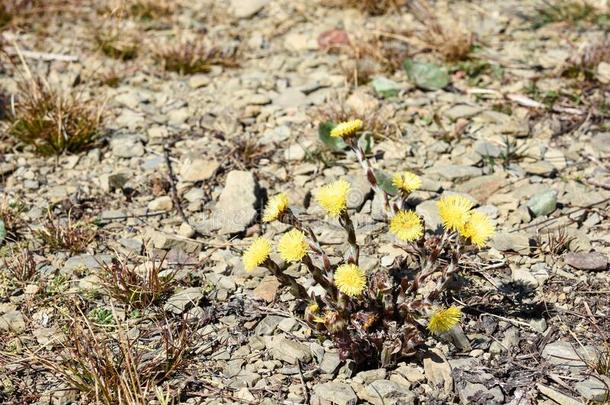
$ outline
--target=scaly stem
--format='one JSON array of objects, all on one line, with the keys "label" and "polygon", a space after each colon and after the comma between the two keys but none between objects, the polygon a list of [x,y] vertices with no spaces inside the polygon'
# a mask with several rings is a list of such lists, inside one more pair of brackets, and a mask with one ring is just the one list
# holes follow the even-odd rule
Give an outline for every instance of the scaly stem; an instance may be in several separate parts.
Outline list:
[{"label": "scaly stem", "polygon": [[346,209],[339,215],[339,221],[342,226],[346,231],[350,248],[350,254],[348,258],[348,262],[358,265],[359,259],[359,247],[357,243],[355,231],[353,223]]},{"label": "scaly stem", "polygon": [[338,292],[336,287],[332,281],[322,274],[322,270],[318,267],[314,265],[309,255],[305,255],[302,260],[302,261],[307,267],[316,282],[322,286],[327,292],[332,300],[336,301]]},{"label": "scaly stem", "polygon": [[294,227],[307,235],[309,239],[309,246],[313,252],[320,255],[322,260],[324,270],[326,274],[331,274],[331,264],[330,260],[328,256],[322,248],[315,234],[312,229],[308,226],[304,225],[294,214],[289,208],[278,218],[281,222],[290,225],[294,226]]},{"label": "scaly stem", "polygon": [[298,299],[308,300],[309,297],[305,289],[295,278],[284,273],[284,269],[280,268],[280,266],[272,260],[268,258],[262,265],[271,271],[281,284],[290,288],[290,291],[293,296]]}]

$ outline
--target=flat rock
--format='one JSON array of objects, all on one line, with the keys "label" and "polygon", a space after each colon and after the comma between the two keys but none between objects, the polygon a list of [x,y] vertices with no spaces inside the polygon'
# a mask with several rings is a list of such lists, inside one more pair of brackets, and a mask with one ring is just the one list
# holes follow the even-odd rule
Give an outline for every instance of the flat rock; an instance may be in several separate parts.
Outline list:
[{"label": "flat rock", "polygon": [[560,392],[553,388],[545,386],[541,384],[536,384],[536,386],[540,392],[547,397],[554,401],[560,405],[583,405],[582,402],[575,399],[567,395]]},{"label": "flat rock", "polygon": [[339,382],[326,382],[328,383],[319,384],[314,387],[314,394],[311,401],[311,405],[356,405],[358,401],[358,398],[350,385]]},{"label": "flat rock", "polygon": [[589,252],[587,253],[567,253],[564,257],[565,263],[571,266],[580,270],[601,271],[608,269],[608,258],[605,254],[598,252]]},{"label": "flat rock", "polygon": [[528,207],[535,217],[551,214],[556,209],[557,205],[557,191],[548,189],[542,192],[538,193],[531,197],[527,204],[527,208]]},{"label": "flat rock", "polygon": [[482,176],[482,169],[476,167],[470,166],[462,165],[442,164],[444,165],[436,165],[429,169],[428,174],[435,174],[445,179],[450,180],[464,180],[472,178]]},{"label": "flat rock", "polygon": [[359,397],[365,401],[374,405],[395,405],[412,404],[415,400],[415,395],[410,390],[408,386],[392,381],[381,379],[372,382],[365,387],[365,389],[359,392]]},{"label": "flat rock", "polygon": [[235,170],[228,173],[225,186],[220,196],[213,213],[213,219],[215,227],[220,228],[221,234],[230,234],[244,231],[254,220],[257,214],[255,207],[257,200],[257,184],[253,174],[245,171],[237,171]]},{"label": "flat rock", "polygon": [[183,163],[180,170],[180,178],[182,181],[191,182],[204,181],[211,178],[219,167],[219,163],[215,160],[205,159],[193,159],[187,158]]},{"label": "flat rock", "polygon": [[427,200],[417,205],[416,209],[416,213],[420,215],[424,219],[427,229],[436,230],[442,223],[438,209],[436,201]]},{"label": "flat rock", "polygon": [[444,393],[451,393],[453,390],[453,385],[452,368],[442,353],[437,349],[432,349],[425,355],[423,363],[425,375],[431,386],[443,389]]},{"label": "flat rock", "polygon": [[170,312],[177,314],[180,314],[192,306],[196,306],[203,296],[202,289],[198,287],[191,287],[183,290],[175,294],[168,299],[164,306],[164,310]]},{"label": "flat rock", "polygon": [[148,203],[148,209],[152,211],[168,211],[172,210],[173,206],[173,202],[170,196],[162,196],[157,198],[156,198]]},{"label": "flat rock", "polygon": [[530,249],[530,238],[527,234],[523,233],[513,232],[515,233],[505,232],[496,232],[492,238],[490,244],[490,246],[500,251],[513,251],[525,254],[529,253]]},{"label": "flat rock", "polygon": [[460,118],[469,118],[474,116],[480,113],[484,109],[480,107],[462,104],[460,105],[456,105],[445,111],[444,114],[446,116],[450,119],[454,121]]},{"label": "flat rock", "polygon": [[455,187],[456,191],[469,194],[481,204],[485,203],[489,197],[495,193],[507,183],[506,179],[500,175],[497,174],[493,175],[487,175],[473,178],[460,184]]},{"label": "flat rock", "polygon": [[110,144],[112,151],[113,156],[123,158],[127,158],[138,157],[143,156],[145,152],[143,144],[138,136],[130,135],[123,135],[115,137],[111,140]]},{"label": "flat rock", "polygon": [[253,291],[254,296],[270,303],[274,301],[277,295],[280,284],[275,276],[266,276],[258,285]]},{"label": "flat rock", "polygon": [[559,340],[545,345],[543,350],[541,356],[550,363],[557,366],[569,368],[586,368],[587,366],[586,362],[595,359],[596,355],[595,349],[591,347],[578,347],[568,342]]},{"label": "flat rock", "polygon": [[310,361],[312,357],[311,352],[308,346],[302,343],[289,339],[282,335],[278,335],[271,339],[270,347],[268,348],[275,359],[292,364],[296,364],[299,362],[305,363]]},{"label": "flat rock", "polygon": [[601,375],[599,376],[592,376],[583,381],[581,381],[575,384],[575,388],[583,398],[589,401],[602,403],[610,398],[610,377]]},{"label": "flat rock", "polygon": [[16,333],[20,333],[24,331],[26,327],[25,321],[21,312],[16,310],[12,310],[0,316],[0,331],[11,332]]},{"label": "flat rock", "polygon": [[79,269],[94,270],[99,269],[107,265],[111,264],[112,260],[112,256],[104,254],[93,255],[87,254],[83,254],[75,256],[68,259],[61,270],[62,273],[70,272]]}]

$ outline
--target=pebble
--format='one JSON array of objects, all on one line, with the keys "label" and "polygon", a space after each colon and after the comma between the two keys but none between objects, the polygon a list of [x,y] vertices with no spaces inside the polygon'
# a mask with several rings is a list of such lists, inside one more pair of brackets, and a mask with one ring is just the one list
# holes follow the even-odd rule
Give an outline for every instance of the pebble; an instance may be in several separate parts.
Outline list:
[{"label": "pebble", "polygon": [[598,252],[590,252],[586,253],[567,253],[564,257],[565,263],[575,268],[580,270],[599,271],[608,270],[608,256],[602,253]]},{"label": "pebble", "polygon": [[314,394],[311,401],[311,405],[356,405],[358,401],[358,398],[352,388],[347,384],[339,382],[329,382],[325,383],[319,384],[314,387]]},{"label": "pebble", "polygon": [[233,170],[227,174],[225,186],[214,209],[212,219],[214,227],[219,228],[222,234],[228,234],[237,233],[245,230],[254,220],[257,213],[255,207],[257,200],[257,191],[258,187],[254,175],[250,172]]}]

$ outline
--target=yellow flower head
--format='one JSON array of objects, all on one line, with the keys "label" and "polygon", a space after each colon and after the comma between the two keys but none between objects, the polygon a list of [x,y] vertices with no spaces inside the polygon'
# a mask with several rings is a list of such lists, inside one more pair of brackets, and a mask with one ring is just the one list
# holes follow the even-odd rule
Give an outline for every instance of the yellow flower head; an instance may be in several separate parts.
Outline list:
[{"label": "yellow flower head", "polygon": [[441,198],[437,204],[442,222],[447,230],[454,231],[458,231],[462,232],[469,218],[471,209],[473,205],[471,201],[464,197],[459,195],[451,195]]},{"label": "yellow flower head", "polygon": [[279,241],[278,248],[279,253],[282,259],[288,262],[296,262],[301,260],[307,252],[309,248],[307,241],[306,241],[304,233],[296,229],[292,229],[292,230],[284,234]]},{"label": "yellow flower head", "polygon": [[470,216],[461,234],[466,238],[470,239],[471,243],[479,247],[483,247],[487,241],[494,233],[494,226],[488,216],[478,211],[473,211]]},{"label": "yellow flower head", "polygon": [[334,279],[338,289],[343,293],[349,296],[354,297],[361,295],[366,285],[366,278],[363,270],[353,264],[343,264],[337,268],[334,275]]},{"label": "yellow flower head", "polygon": [[340,138],[348,137],[354,135],[357,131],[361,129],[363,125],[363,121],[359,119],[356,119],[340,123],[333,128],[330,133],[330,137],[342,137]]},{"label": "yellow flower head", "polygon": [[242,257],[242,260],[246,271],[249,272],[264,262],[268,258],[271,251],[271,243],[268,239],[261,237],[257,237],[253,242],[249,248],[245,251]]},{"label": "yellow flower head", "polygon": [[414,211],[400,211],[390,220],[390,232],[396,236],[399,240],[406,241],[413,241],[422,237],[423,233],[423,226],[420,218]]},{"label": "yellow flower head", "polygon": [[415,174],[411,172],[406,171],[402,173],[396,173],[392,178],[392,183],[395,187],[408,193],[409,193],[420,188],[422,183],[420,177]]},{"label": "yellow flower head", "polygon": [[279,216],[287,209],[289,202],[287,195],[283,193],[281,193],[274,196],[269,199],[263,213],[263,222],[271,222],[278,219]]},{"label": "yellow flower head", "polygon": [[322,187],[315,193],[315,198],[320,205],[324,208],[331,217],[336,217],[347,208],[347,197],[350,190],[350,183],[344,180],[339,180]]},{"label": "yellow flower head", "polygon": [[431,316],[427,327],[430,332],[434,334],[439,335],[447,332],[457,325],[461,319],[461,310],[454,306],[448,307],[450,308],[436,310]]}]

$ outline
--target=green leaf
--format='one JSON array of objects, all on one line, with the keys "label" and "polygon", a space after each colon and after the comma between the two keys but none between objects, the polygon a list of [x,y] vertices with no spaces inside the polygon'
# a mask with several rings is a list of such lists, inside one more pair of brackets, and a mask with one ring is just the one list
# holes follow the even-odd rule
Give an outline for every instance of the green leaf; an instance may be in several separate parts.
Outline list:
[{"label": "green leaf", "polygon": [[380,170],[374,169],[375,177],[380,188],[390,195],[395,195],[398,193],[398,189],[392,184],[392,179],[387,174]]},{"label": "green leaf", "polygon": [[7,233],[4,221],[1,218],[0,221],[0,246],[6,237]]},{"label": "green leaf", "polygon": [[331,137],[330,134],[331,131],[335,126],[334,122],[329,121],[320,124],[318,134],[321,141],[333,151],[343,151],[347,146],[343,139],[338,137]]},{"label": "green leaf", "polygon": [[443,88],[450,83],[450,77],[445,69],[437,65],[430,63],[416,61],[412,59],[407,59],[403,62],[403,66],[410,80],[417,86],[426,90],[438,90]]},{"label": "green leaf", "polygon": [[370,154],[372,150],[374,145],[374,140],[373,136],[369,133],[364,133],[359,137],[358,142],[358,144],[366,154]]}]

